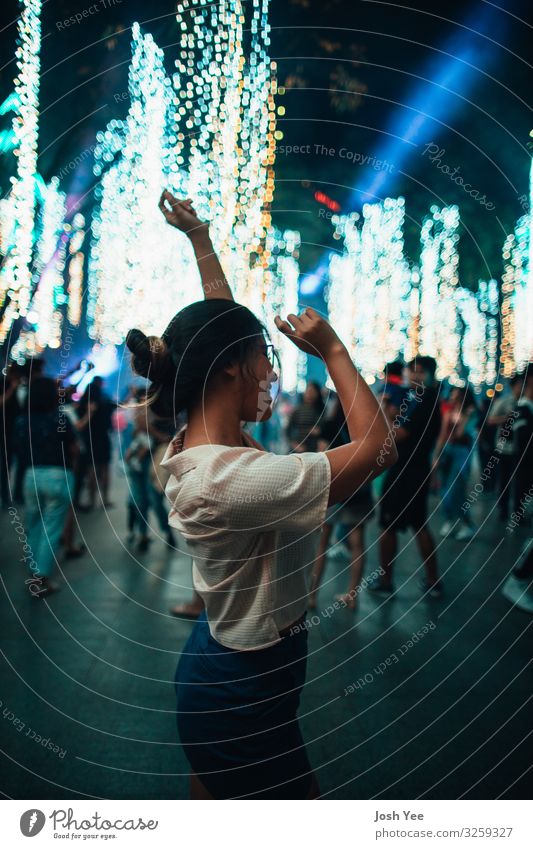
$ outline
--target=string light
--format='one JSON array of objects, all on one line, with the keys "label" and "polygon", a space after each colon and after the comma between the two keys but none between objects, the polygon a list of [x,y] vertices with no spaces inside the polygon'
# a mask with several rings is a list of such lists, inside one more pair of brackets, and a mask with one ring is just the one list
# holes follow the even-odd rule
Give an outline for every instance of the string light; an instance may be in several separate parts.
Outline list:
[{"label": "string light", "polygon": [[65,266],[68,225],[63,224],[66,211],[65,194],[59,190],[59,181],[55,176],[41,191],[42,198],[36,228],[35,258],[33,263],[32,286],[33,293],[25,318],[25,327],[13,347],[12,355],[17,358],[37,355],[47,347],[58,348],[60,344],[63,319],[62,307],[66,301],[63,276]]},{"label": "string light", "polygon": [[84,216],[78,213],[73,220],[73,233],[69,243],[69,253],[71,257],[68,267],[68,308],[67,317],[70,324],[75,327],[79,326],[81,321],[83,290],[83,281],[85,254],[81,249],[84,243],[86,234],[85,227],[85,220]]},{"label": "string light", "polygon": [[17,112],[13,118],[14,150],[17,160],[17,167],[8,198],[1,201],[2,207],[0,218],[2,233],[0,240],[5,258],[0,274],[0,307],[7,303],[0,324],[0,342],[4,341],[14,320],[26,314],[30,303],[32,279],[31,265],[34,239],[37,160],[39,115],[39,87],[41,32],[41,0],[19,0],[22,10],[18,22],[18,44],[16,55],[18,73],[15,79],[15,94],[18,104]]},{"label": "string light", "polygon": [[[265,251],[269,262],[265,282],[268,289],[268,301],[263,302],[260,314],[267,327],[272,328],[274,315],[286,316],[291,313],[298,313],[299,254],[301,242],[300,232],[291,230],[281,231],[271,226],[266,234]],[[302,388],[302,378],[305,371],[305,356],[292,342],[273,328],[282,366],[282,390],[291,391]]]},{"label": "string light", "polygon": [[420,353],[434,357],[438,364],[437,378],[450,377],[453,383],[460,380],[457,370],[459,359],[459,336],[457,318],[457,305],[455,294],[458,284],[458,254],[457,250],[459,218],[459,211],[457,205],[441,208],[432,205],[430,214],[423,223],[421,231],[420,285]]},{"label": "string light", "polygon": [[[163,54],[150,35],[143,35],[136,23],[132,31],[132,59],[129,78],[130,109],[126,121],[112,121],[97,138],[95,172],[100,177],[90,253],[88,315],[91,336],[105,343],[120,344],[133,322],[147,332],[160,333],[171,316],[199,292],[199,277],[190,243],[181,232],[166,230],[162,239],[163,223],[157,205],[161,190],[167,185],[176,195],[192,197],[200,217],[210,222],[211,236],[238,301],[262,308],[269,296],[271,246],[266,245],[274,183],[275,123],[273,66],[268,57],[267,1],[247,5],[246,14],[241,0],[222,0],[208,9],[196,2],[185,2],[179,5],[177,19],[181,34],[179,58],[172,83],[164,73]],[[246,53],[244,34],[247,26]]]},{"label": "string light", "polygon": [[332,322],[347,346],[354,361],[368,380],[373,381],[386,363],[404,352],[410,315],[409,288],[409,268],[404,256],[403,229],[405,203],[403,198],[386,198],[382,204],[364,204],[362,220],[356,212],[346,216],[334,216],[335,236],[344,242],[344,253],[331,255],[327,296],[328,308]]}]

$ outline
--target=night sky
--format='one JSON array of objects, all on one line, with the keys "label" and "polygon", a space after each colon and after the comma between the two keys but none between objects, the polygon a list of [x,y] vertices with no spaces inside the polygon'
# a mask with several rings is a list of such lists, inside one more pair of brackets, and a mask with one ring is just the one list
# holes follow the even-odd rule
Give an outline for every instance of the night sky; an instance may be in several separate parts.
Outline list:
[{"label": "night sky", "polygon": [[[274,223],[303,232],[302,268],[311,272],[327,248],[334,247],[331,223],[313,196],[318,189],[340,204],[343,213],[360,207],[370,188],[374,198],[404,194],[407,208],[406,239],[409,256],[417,259],[420,222],[432,203],[459,203],[462,212],[460,284],[475,288],[479,278],[501,275],[501,245],[517,219],[527,208],[531,118],[531,13],[529,2],[504,2],[505,12],[484,1],[440,4],[411,0],[411,6],[366,0],[271,0],[272,54],[278,65],[278,81],[287,91],[277,100],[286,110],[277,127],[285,133],[277,155]],[[174,15],[175,3],[162,0],[148,4],[134,0],[102,0],[80,24],[64,25],[68,17],[92,6],[84,0],[49,0],[44,4],[43,21],[40,170],[46,180],[94,143],[96,132],[112,118],[126,115],[130,27],[137,19],[165,50],[169,74],[173,69],[178,35]],[[2,11],[0,95],[3,101],[13,87],[17,2],[4,0]],[[67,191],[87,192],[86,205],[90,210],[93,182],[90,157],[61,183]],[[477,196],[472,199],[449,175],[461,175]],[[4,156],[0,184],[5,192],[10,165]],[[1,129],[9,125],[10,116],[0,118]],[[401,140],[408,130],[410,143]]]}]

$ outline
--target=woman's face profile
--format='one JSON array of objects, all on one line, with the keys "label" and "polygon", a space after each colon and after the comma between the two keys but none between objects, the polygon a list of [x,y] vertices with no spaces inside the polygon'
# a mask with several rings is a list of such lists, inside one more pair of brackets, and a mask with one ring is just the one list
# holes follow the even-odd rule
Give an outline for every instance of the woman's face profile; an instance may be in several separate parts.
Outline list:
[{"label": "woman's face profile", "polygon": [[243,404],[240,418],[244,421],[255,422],[267,421],[271,416],[273,402],[272,387],[279,379],[273,365],[274,353],[273,346],[267,344],[264,340],[260,340],[254,349],[246,368],[242,371],[243,379]]}]

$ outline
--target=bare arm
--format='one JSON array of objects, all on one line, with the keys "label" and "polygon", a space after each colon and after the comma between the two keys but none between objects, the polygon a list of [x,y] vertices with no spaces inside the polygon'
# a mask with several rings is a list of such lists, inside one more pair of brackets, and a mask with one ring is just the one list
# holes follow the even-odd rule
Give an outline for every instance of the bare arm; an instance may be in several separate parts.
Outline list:
[{"label": "bare arm", "polygon": [[328,323],[314,309],[308,308],[299,316],[289,315],[287,322],[276,317],[276,326],[305,352],[321,357],[326,364],[342,406],[351,440],[348,444],[325,452],[331,467],[330,505],[347,499],[363,484],[393,464],[397,458],[397,452],[388,422],[371,390],[353,364],[347,350]]},{"label": "bare arm", "polygon": [[181,200],[177,199],[169,191],[164,191],[161,196],[159,206],[162,213],[169,224],[187,235],[190,241],[194,251],[200,274],[203,291],[206,299],[213,298],[233,300],[233,296],[219,260],[216,254],[210,237],[207,223],[200,221],[193,207],[191,199]]}]

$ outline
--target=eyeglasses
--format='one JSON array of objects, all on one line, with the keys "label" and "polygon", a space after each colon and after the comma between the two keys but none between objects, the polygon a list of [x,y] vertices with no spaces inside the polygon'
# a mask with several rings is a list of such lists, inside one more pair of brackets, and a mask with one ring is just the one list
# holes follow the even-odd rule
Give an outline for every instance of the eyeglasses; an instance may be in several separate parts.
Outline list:
[{"label": "eyeglasses", "polygon": [[276,350],[273,344],[267,343],[269,344],[265,344],[265,348],[264,352],[266,356],[270,363],[274,363],[274,359],[276,358]]}]

